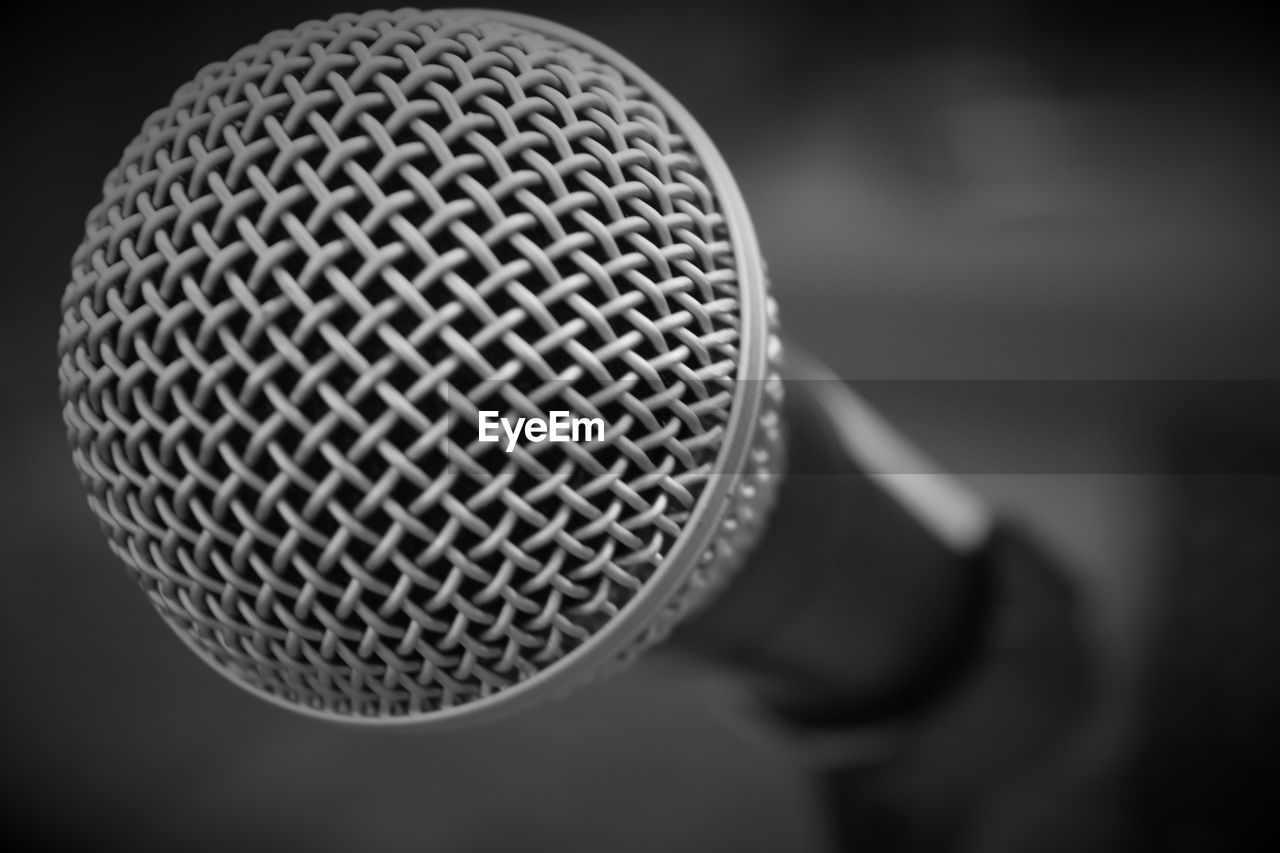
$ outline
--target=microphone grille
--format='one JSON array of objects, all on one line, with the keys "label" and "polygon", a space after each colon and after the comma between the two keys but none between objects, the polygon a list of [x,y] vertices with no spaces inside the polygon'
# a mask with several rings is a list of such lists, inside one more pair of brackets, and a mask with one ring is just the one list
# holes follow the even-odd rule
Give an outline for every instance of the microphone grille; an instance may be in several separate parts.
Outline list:
[{"label": "microphone grille", "polygon": [[[633,657],[734,568],[760,524],[779,447],[778,394],[773,309],[745,207],[719,154],[676,101],[624,58],[570,29],[529,17],[493,12],[403,10],[341,16],[279,32],[202,71],[147,121],[105,183],[103,201],[90,213],[62,305],[60,384],[73,458],[111,546],[176,633],[219,671],[270,700],[324,717],[369,722],[442,722],[515,707],[531,697],[560,692]],[[476,420],[486,409],[511,420],[561,411],[603,422],[599,441],[481,443]]]}]

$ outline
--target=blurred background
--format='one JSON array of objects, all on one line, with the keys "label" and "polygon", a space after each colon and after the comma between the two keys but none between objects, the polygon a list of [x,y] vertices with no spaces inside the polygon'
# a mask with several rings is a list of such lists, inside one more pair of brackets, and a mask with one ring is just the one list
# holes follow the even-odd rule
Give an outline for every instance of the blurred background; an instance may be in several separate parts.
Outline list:
[{"label": "blurred background", "polygon": [[[1106,688],[1059,781],[974,834],[974,849],[1233,850],[1256,841],[1280,792],[1280,676],[1272,662],[1280,649],[1280,489],[1274,380],[1280,367],[1280,136],[1273,28],[1244,4],[945,0],[827,4],[794,0],[724,5],[658,1],[620,4],[504,3],[576,28],[619,50],[672,90],[717,142],[743,189],[769,263],[787,334],[827,361],[927,449],[1052,547],[1081,589]],[[653,654],[630,671],[554,705],[483,728],[439,735],[375,735],[294,717],[231,687],[175,640],[108,550],[80,494],[58,411],[55,350],[61,290],[103,178],[146,116],[201,67],[276,29],[358,8],[327,1],[259,0],[255,3],[27,5],[7,15],[4,157],[6,306],[0,313],[3,598],[4,698],[0,730],[4,827],[43,846],[113,843],[121,849],[501,850],[516,846],[565,851],[830,851],[835,847],[811,769],[781,747],[726,725],[720,677],[691,663]]]}]

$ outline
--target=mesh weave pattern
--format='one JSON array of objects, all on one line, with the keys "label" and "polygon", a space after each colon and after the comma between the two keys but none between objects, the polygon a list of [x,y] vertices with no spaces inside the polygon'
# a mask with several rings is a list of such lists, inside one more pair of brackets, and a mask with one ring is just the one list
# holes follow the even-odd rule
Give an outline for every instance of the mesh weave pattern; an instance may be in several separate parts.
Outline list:
[{"label": "mesh weave pattern", "polygon": [[[669,117],[633,80],[582,49],[499,18],[407,11],[335,18],[275,34],[202,72],[149,120],[106,181],[103,202],[91,212],[62,305],[60,381],[75,462],[111,544],[167,620],[207,658],[238,679],[287,701],[339,716],[414,716],[488,697],[548,667],[608,624],[661,565],[712,474],[734,398],[740,331],[740,294],[726,224],[698,157]],[[478,408],[513,418],[563,409],[607,424],[603,442],[520,444],[513,453],[475,439]]]}]

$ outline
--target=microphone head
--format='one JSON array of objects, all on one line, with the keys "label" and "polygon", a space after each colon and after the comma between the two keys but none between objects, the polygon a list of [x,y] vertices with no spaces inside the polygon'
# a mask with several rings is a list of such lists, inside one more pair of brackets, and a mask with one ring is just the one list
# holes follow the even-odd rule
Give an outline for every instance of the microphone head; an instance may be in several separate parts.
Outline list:
[{"label": "microphone head", "polygon": [[[75,464],[110,544],[174,631],[219,672],[269,700],[323,718],[378,724],[443,724],[492,716],[571,689],[636,657],[732,572],[763,523],[780,449],[778,346],[760,253],[741,196],[716,148],[678,102],[626,59],[582,34],[536,18],[494,11],[400,11],[338,16],[276,33],[201,72],[148,120],[105,182],[103,201],[90,213],[62,305],[59,384]],[[530,428],[515,440],[481,441],[484,414],[514,422],[561,413],[602,422],[575,441],[543,440]]]}]

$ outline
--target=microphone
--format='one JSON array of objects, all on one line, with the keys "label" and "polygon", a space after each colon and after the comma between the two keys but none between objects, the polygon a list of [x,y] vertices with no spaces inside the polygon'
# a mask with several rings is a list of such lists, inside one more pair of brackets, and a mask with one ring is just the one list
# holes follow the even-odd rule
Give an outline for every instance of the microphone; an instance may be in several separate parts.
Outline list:
[{"label": "microphone", "polygon": [[[277,32],[202,71],[145,121],[90,213],[61,307],[59,390],[75,464],[109,544],[176,634],[219,673],[269,701],[316,717],[372,725],[446,726],[510,713],[620,668],[686,620],[689,647],[727,657],[807,701],[857,703],[920,683],[968,630],[975,578],[962,569],[991,531],[985,507],[922,460],[833,376],[779,343],[775,307],[747,209],[724,160],[692,117],[650,77],[608,47],[558,24],[507,12],[405,10],[333,17]],[[845,565],[852,547],[868,547],[884,565]],[[800,458],[809,472],[783,474]]]}]

